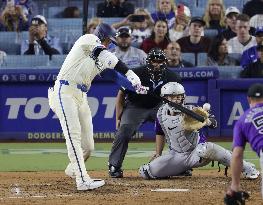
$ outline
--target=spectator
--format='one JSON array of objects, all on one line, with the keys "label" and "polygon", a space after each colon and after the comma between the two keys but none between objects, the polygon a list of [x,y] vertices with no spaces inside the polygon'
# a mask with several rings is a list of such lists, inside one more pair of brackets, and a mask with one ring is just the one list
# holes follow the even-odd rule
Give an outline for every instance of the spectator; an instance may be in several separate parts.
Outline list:
[{"label": "spectator", "polygon": [[35,15],[39,14],[38,5],[32,0],[16,0],[16,4],[21,6],[24,13],[27,17],[29,20],[30,23],[31,21],[31,20]]},{"label": "spectator", "polygon": [[225,9],[223,0],[208,0],[207,5],[203,19],[205,21],[207,30],[208,29],[217,29],[219,33],[222,29],[226,28],[225,27]]},{"label": "spectator", "polygon": [[[257,61],[258,57],[259,58],[257,50],[257,46],[253,46],[243,52],[241,60],[241,65],[244,69],[245,68],[250,64]],[[263,41],[263,27],[258,27],[256,31],[256,39],[257,45],[261,44]]]},{"label": "spectator", "polygon": [[116,37],[117,46],[115,50],[115,55],[126,64],[129,68],[133,68],[141,66],[146,64],[146,62],[145,61],[147,56],[145,52],[140,49],[131,46],[132,38],[131,36],[132,32],[128,27],[121,27],[118,31]]},{"label": "spectator", "polygon": [[125,0],[106,0],[103,2],[98,4],[97,9],[97,17],[126,17],[130,14],[134,13],[134,5],[131,3]]},{"label": "spectator", "polygon": [[250,17],[252,17],[257,14],[263,14],[263,0],[252,0],[250,1],[249,1],[244,5],[243,10],[243,14],[247,14]]},{"label": "spectator", "polygon": [[201,17],[192,17],[189,27],[189,36],[181,38],[178,40],[177,41],[181,48],[181,51],[184,53],[194,53],[205,52],[207,53],[209,49],[210,43],[210,39],[201,35],[204,30],[205,23]]},{"label": "spectator", "polygon": [[135,17],[133,24],[132,25],[132,43],[138,47],[142,44],[143,40],[149,37],[150,36],[153,29],[153,26],[154,24],[150,14],[147,9],[141,8],[137,8],[134,13],[136,15],[140,16],[144,16],[144,18],[142,18],[142,20],[137,19],[137,21]]},{"label": "spectator", "polygon": [[245,69],[241,71],[240,77],[245,78],[262,78],[263,76],[263,42],[257,46],[257,48],[259,59],[255,62],[248,65]]},{"label": "spectator", "polygon": [[168,60],[168,67],[179,68],[189,67],[193,67],[193,64],[182,59],[181,53],[181,49],[179,44],[176,42],[170,42],[165,50],[166,55]]},{"label": "spectator", "polygon": [[18,32],[28,30],[28,19],[26,15],[24,14],[22,6],[15,4],[15,2],[16,1],[12,0],[7,2],[6,3],[3,10],[1,14],[1,21],[4,27],[3,30],[8,31],[14,31]]},{"label": "spectator", "polygon": [[44,16],[40,15],[36,15],[32,20],[31,25],[29,29],[29,40],[26,40],[22,42],[21,49],[21,54],[30,55],[36,55],[43,54],[51,56],[52,55],[57,54],[61,54],[62,48],[61,48],[59,39],[56,37],[47,35],[47,30],[48,32],[47,26],[47,22]]},{"label": "spectator", "polygon": [[232,38],[227,42],[228,44],[228,49],[229,53],[238,53],[242,54],[244,50],[245,50],[255,45],[256,45],[256,41],[255,37],[250,35],[249,32],[250,28],[249,23],[249,16],[248,16],[245,14],[241,14],[237,16],[237,21],[236,26],[237,36]]},{"label": "spectator", "polygon": [[132,44],[137,47],[140,47],[141,44],[144,39],[148,38],[151,34],[153,25],[153,21],[147,9],[141,8],[137,8],[134,13],[125,18],[120,22],[116,23],[111,26],[117,29],[124,26],[129,26],[132,30]]},{"label": "spectator", "polygon": [[173,27],[169,29],[169,36],[171,41],[175,41],[181,38],[182,37],[188,36],[189,30],[188,25],[191,18],[191,14],[190,9],[182,4],[179,4],[176,11],[176,18],[175,23]]},{"label": "spectator", "polygon": [[234,65],[232,66],[238,65],[238,61],[228,55],[228,51],[227,42],[225,38],[221,36],[222,37],[218,37],[213,40],[209,49],[207,61],[207,65],[210,66],[229,66]]},{"label": "spectator", "polygon": [[90,20],[87,24],[87,34],[93,34],[93,33],[98,25],[101,23],[102,23],[102,19],[96,17],[91,19]]},{"label": "spectator", "polygon": [[80,18],[80,10],[77,8],[79,7],[73,6],[69,7],[66,7],[63,12],[62,17],[65,18]]},{"label": "spectator", "polygon": [[258,14],[254,15],[252,18],[251,16],[250,22],[250,26],[255,28],[259,27],[263,27],[263,14]]},{"label": "spectator", "polygon": [[236,19],[240,12],[237,7],[228,7],[226,10],[225,15],[225,19],[227,28],[222,31],[219,35],[224,37],[227,41],[232,38],[236,36],[236,31],[237,33],[236,26]]},{"label": "spectator", "polygon": [[175,18],[176,8],[175,1],[173,0],[156,0],[156,11],[151,14],[152,18],[154,21],[155,22],[159,20],[160,19],[166,19],[169,28],[172,28],[175,22]]},{"label": "spectator", "polygon": [[166,20],[164,20],[160,19],[155,22],[154,28],[150,37],[144,40],[141,45],[141,49],[144,50],[145,53],[148,53],[151,49],[156,47],[164,50],[170,42],[168,30],[168,26]]}]

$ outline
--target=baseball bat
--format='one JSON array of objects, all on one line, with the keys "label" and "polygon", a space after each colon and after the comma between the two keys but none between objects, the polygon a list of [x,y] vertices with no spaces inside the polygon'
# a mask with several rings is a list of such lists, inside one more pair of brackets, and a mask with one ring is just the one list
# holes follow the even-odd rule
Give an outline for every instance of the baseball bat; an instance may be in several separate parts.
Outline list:
[{"label": "baseball bat", "polygon": [[179,104],[172,102],[165,98],[154,94],[153,96],[165,102],[166,104],[167,102],[170,106],[174,107],[184,113],[195,119],[200,122],[205,122],[206,118],[200,115],[185,107]]},{"label": "baseball bat", "polygon": [[[136,92],[135,91],[135,90],[131,84],[127,79],[127,78],[120,74],[114,70],[110,69],[107,69],[101,73],[101,75],[103,78],[114,82],[128,90]],[[147,93],[165,102],[186,114],[195,119],[198,121],[203,122],[206,120],[203,116],[199,115],[191,110],[188,109],[179,104],[172,102],[163,97],[161,97],[153,93]]]}]

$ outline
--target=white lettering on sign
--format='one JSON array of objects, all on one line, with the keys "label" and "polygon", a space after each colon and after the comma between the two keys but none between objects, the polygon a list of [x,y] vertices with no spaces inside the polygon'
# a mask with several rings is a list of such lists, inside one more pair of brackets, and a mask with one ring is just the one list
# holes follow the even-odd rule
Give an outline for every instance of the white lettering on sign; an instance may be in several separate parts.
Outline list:
[{"label": "white lettering on sign", "polygon": [[[24,115],[26,119],[43,119],[47,117],[50,111],[50,108],[48,102],[48,98],[42,97],[36,97],[34,98],[7,98],[6,101],[5,105],[10,107],[9,108],[8,115],[7,119],[17,119],[20,115]],[[102,101],[102,105],[106,106],[105,111],[104,117],[107,118],[112,118],[114,117],[115,107],[115,102],[116,98],[114,97],[104,97]],[[93,117],[98,113],[100,104],[98,99],[94,97],[88,97],[88,103],[90,107],[92,116]],[[55,119],[58,117],[54,114],[52,118]]]},{"label": "white lettering on sign", "polygon": [[102,104],[107,106],[106,107],[104,118],[112,118],[114,115],[115,108],[115,104],[116,98],[114,97],[104,97],[103,100]]},{"label": "white lettering on sign", "polygon": [[[37,120],[46,118],[49,115],[50,109],[48,101],[48,98],[44,97],[35,97],[33,98],[7,98],[6,101],[5,105],[10,107],[9,108],[8,115],[7,119],[16,119],[24,115],[25,118],[30,119]],[[92,117],[95,117],[98,112],[103,112],[105,107],[104,119],[110,119],[114,117],[115,109],[115,105],[116,97],[104,97],[101,103],[98,98],[92,97],[88,97],[88,103],[90,107],[91,111]],[[187,103],[193,104],[197,104],[198,102],[199,97],[197,96],[188,96],[186,99]],[[57,116],[54,114],[52,118],[57,120]]]},{"label": "white lettering on sign", "polygon": [[244,110],[242,106],[241,102],[235,102],[232,109],[230,116],[228,120],[227,125],[231,126],[233,123],[235,121],[239,119],[242,114],[243,116]]}]

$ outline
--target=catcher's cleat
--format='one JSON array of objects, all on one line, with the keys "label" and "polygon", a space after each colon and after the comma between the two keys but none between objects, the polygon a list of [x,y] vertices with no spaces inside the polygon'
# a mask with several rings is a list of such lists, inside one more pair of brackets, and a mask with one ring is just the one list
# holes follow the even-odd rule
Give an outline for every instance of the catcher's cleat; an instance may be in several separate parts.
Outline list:
[{"label": "catcher's cleat", "polygon": [[184,172],[177,175],[178,176],[192,176],[192,169],[188,169],[190,170],[187,170]]},{"label": "catcher's cleat", "polygon": [[249,162],[245,162],[250,166],[244,170],[243,169],[243,173],[242,171],[244,177],[248,179],[257,179],[259,177],[260,173],[255,167],[255,165]]},{"label": "catcher's cleat", "polygon": [[123,170],[121,168],[117,168],[111,165],[109,167],[109,176],[112,178],[123,178]]},{"label": "catcher's cleat", "polygon": [[78,183],[77,184],[77,190],[81,191],[92,190],[100,187],[104,185],[105,183],[105,181],[100,179],[91,179],[89,180],[84,182]]},{"label": "catcher's cleat", "polygon": [[76,179],[76,174],[73,168],[71,163],[70,162],[65,170],[65,174],[70,177],[74,179],[75,177]]}]

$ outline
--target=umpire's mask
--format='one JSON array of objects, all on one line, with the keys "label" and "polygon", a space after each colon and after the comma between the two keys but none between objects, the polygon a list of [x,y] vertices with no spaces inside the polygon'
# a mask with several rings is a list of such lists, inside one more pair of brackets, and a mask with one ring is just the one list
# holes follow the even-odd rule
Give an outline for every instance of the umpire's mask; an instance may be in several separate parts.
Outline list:
[{"label": "umpire's mask", "polygon": [[168,63],[165,53],[159,48],[154,48],[150,50],[146,59],[147,68],[150,75],[150,77],[153,81],[157,81],[161,80],[163,73],[163,72],[167,67],[167,61]]}]

